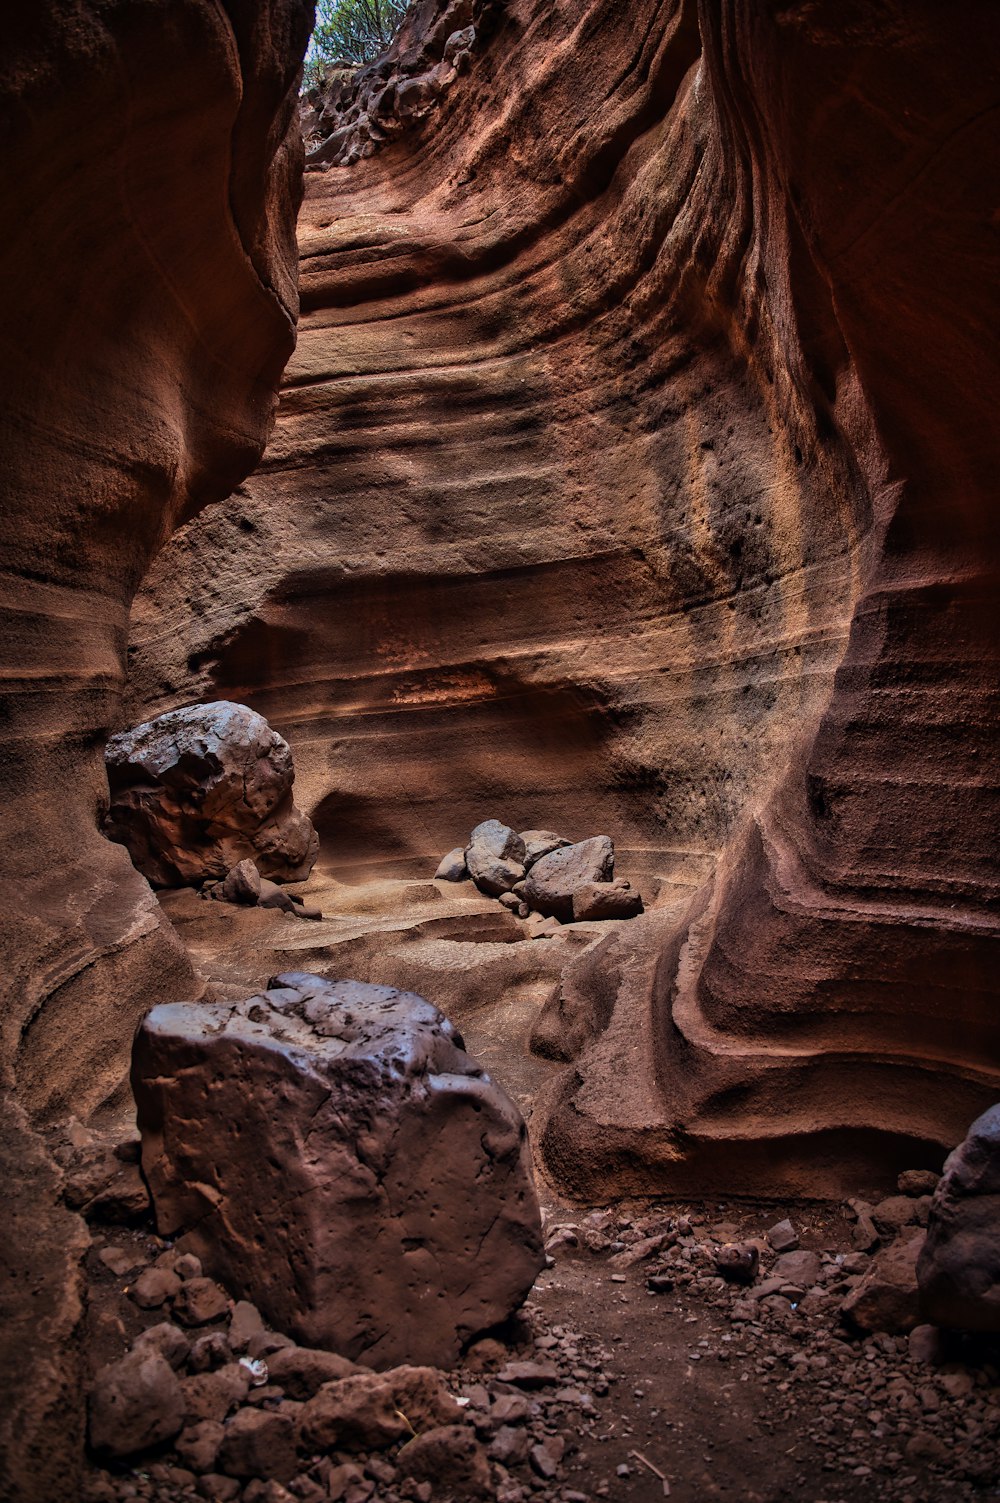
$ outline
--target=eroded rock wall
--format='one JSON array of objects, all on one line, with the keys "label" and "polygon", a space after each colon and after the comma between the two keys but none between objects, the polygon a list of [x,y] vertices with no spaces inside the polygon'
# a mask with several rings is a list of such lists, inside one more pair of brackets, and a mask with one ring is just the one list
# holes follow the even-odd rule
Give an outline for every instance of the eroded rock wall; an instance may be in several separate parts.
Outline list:
[{"label": "eroded rock wall", "polygon": [[294,222],[302,149],[294,123],[297,77],[312,15],[306,0],[63,4],[41,1],[7,8],[0,24],[0,96],[4,145],[2,283],[0,602],[5,686],[0,787],[5,894],[0,935],[5,1161],[22,1167],[5,1254],[3,1387],[14,1386],[1,1422],[5,1497],[69,1497],[79,1438],[79,1387],[70,1352],[79,1299],[74,1273],[80,1243],[75,1219],[56,1209],[57,1180],[32,1133],[31,1122],[117,1109],[127,1098],[128,1055],[135,1023],[151,1002],[197,991],[191,963],[126,854],[97,833],[107,795],[102,742],[120,720],[129,602],[158,545],[200,506],[227,493],[256,462],[270,428],[278,379],[293,344],[297,306]]},{"label": "eroded rock wall", "polygon": [[998,24],[986,5],[800,4],[511,0],[487,14],[467,71],[429,117],[354,166],[311,174],[299,227],[305,319],[267,460],[241,492],[180,531],[153,569],[137,605],[133,646],[135,713],[222,693],[258,708],[294,745],[301,793],[333,865],[425,869],[486,814],[581,835],[607,829],[656,904],[568,980],[560,1006],[577,1058],[548,1104],[545,1153],[565,1186],[587,1195],[665,1186],[824,1192],[916,1141],[931,1159],[997,1091],[995,773],[997,541],[989,403],[996,387],[995,78],[981,61],[995,52]]}]

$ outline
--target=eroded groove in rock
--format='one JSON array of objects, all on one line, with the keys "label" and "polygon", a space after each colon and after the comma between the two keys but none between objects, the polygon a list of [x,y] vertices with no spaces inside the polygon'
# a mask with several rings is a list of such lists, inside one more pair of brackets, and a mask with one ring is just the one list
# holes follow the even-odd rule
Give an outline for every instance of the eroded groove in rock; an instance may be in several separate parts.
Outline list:
[{"label": "eroded groove in rock", "polygon": [[[177,524],[231,489],[256,462],[268,433],[278,378],[293,344],[297,301],[292,232],[302,146],[292,125],[298,72],[311,18],[308,0],[272,0],[264,7],[237,3],[63,4],[7,7],[0,26],[0,91],[6,159],[3,185],[2,474],[0,614],[5,684],[0,788],[8,886],[2,937],[2,1077],[35,1119],[119,1109],[127,1099],[127,1055],[136,1021],[150,1001],[197,990],[189,959],[123,850],[104,840],[97,829],[107,794],[101,746],[120,716],[129,602],[154,552]],[[74,1232],[49,1204],[53,1176],[35,1174],[37,1242],[13,1236],[4,1246],[13,1281],[5,1289],[5,1384],[17,1384],[1,1423],[5,1482],[24,1498],[73,1496],[79,1425],[62,1400],[80,1391],[72,1366]],[[34,1290],[35,1344],[26,1349],[19,1320]],[[20,1144],[27,1129],[12,1103],[9,1133]]]},{"label": "eroded groove in rock", "polygon": [[571,999],[573,1067],[549,1102],[545,1152],[566,1183],[584,1195],[668,1184],[817,1191],[837,1188],[869,1159],[933,1158],[996,1093],[995,745],[997,548],[989,403],[996,386],[997,262],[988,197],[996,177],[995,82],[976,61],[996,48],[996,22],[970,0],[944,22],[936,7],[588,2],[560,8],[513,0],[469,72],[426,124],[352,168],[311,174],[299,230],[306,320],[266,463],[238,495],[181,530],[150,576],[136,610],[133,690],[145,712],[220,692],[259,708],[294,745],[302,797],[339,867],[427,870],[489,811],[515,825],[610,831],[655,906],[600,951],[618,979],[614,1009]]}]

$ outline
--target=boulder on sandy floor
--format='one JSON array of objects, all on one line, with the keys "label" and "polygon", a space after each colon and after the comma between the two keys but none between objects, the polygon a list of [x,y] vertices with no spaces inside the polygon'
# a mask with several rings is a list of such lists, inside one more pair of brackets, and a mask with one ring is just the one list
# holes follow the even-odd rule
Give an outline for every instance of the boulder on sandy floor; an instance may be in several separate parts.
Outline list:
[{"label": "boulder on sandy floor", "polygon": [[588,921],[632,918],[644,910],[641,895],[632,889],[630,883],[623,878],[605,882],[598,881],[586,883],[575,889],[572,894],[572,914],[574,921]]},{"label": "boulder on sandy floor", "polygon": [[435,880],[442,880],[452,882],[462,882],[468,880],[469,874],[464,847],[456,847],[451,850],[441,861],[435,873]]},{"label": "boulder on sandy floor", "polygon": [[1000,1103],[976,1118],[962,1143],[950,1154],[931,1203],[926,1241],[918,1263],[918,1276],[924,1314],[939,1325],[981,1332],[1000,1332]]},{"label": "boulder on sandy floor", "polygon": [[426,1429],[450,1424],[462,1417],[461,1408],[445,1387],[443,1375],[431,1368],[405,1365],[379,1373],[361,1373],[325,1384],[304,1407],[298,1420],[303,1445],[312,1450],[344,1449],[351,1450],[379,1449]]},{"label": "boulder on sandy floor", "polygon": [[525,884],[526,898],[531,908],[540,913],[568,923],[573,919],[573,896],[576,891],[595,883],[610,883],[614,869],[614,845],[608,836],[596,836],[588,840],[554,850],[537,861],[530,869]]},{"label": "boulder on sandy floor", "polygon": [[520,883],[525,878],[525,868],[520,863],[497,855],[484,847],[473,844],[469,846],[465,854],[468,872],[478,888],[489,896],[498,897],[511,890],[516,883]]},{"label": "boulder on sandy floor", "polygon": [[184,1404],[180,1381],[167,1359],[154,1346],[146,1345],[134,1350],[118,1361],[99,1370],[88,1400],[88,1438],[92,1450],[99,1455],[111,1457],[129,1456],[168,1439],[180,1432],[184,1419]]},{"label": "boulder on sandy floor", "polygon": [[148,1014],[136,1038],[132,1078],[143,1141],[143,1163],[161,1234],[178,1237],[226,1287],[238,1289],[276,1326],[311,1347],[326,1347],[379,1368],[407,1360],[450,1366],[468,1341],[518,1308],[543,1263],[541,1228],[526,1131],[517,1107],[464,1052],[460,1035],[438,1010],[414,993],[291,973],[277,978],[268,992],[239,1004],[160,1006]]},{"label": "boulder on sandy floor", "polygon": [[924,1232],[905,1235],[876,1255],[860,1283],[848,1296],[840,1309],[847,1322],[862,1331],[906,1334],[922,1321],[916,1269],[917,1261],[924,1239]]},{"label": "boulder on sandy floor", "polygon": [[522,837],[510,827],[495,819],[490,819],[479,824],[471,832],[469,844],[499,859],[506,860],[522,866],[525,862],[525,845]]},{"label": "boulder on sandy floor", "polygon": [[133,863],[154,885],[181,886],[223,876],[248,857],[261,875],[293,882],[309,875],[318,853],[318,838],[310,820],[292,803],[294,772],[290,748],[261,715],[230,701],[218,701],[169,712],[110,739],[105,756],[112,801],[103,833],[127,847]]}]

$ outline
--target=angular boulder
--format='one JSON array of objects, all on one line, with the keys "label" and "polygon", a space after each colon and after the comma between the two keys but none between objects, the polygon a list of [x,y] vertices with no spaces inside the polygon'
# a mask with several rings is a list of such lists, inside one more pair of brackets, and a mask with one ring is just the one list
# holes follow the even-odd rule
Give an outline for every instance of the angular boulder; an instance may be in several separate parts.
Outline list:
[{"label": "angular boulder", "polygon": [[922,1231],[904,1236],[877,1254],[861,1281],[842,1304],[841,1313],[849,1324],[862,1331],[904,1334],[914,1329],[921,1319],[916,1267],[924,1236]]},{"label": "angular boulder", "polygon": [[248,857],[261,875],[292,882],[307,877],[318,855],[318,838],[309,818],[293,804],[294,770],[290,748],[263,717],[243,705],[218,700],[167,713],[110,739],[105,754],[111,799],[103,833],[127,848],[135,867],[155,885],[171,887],[224,877]]},{"label": "angular boulder", "polygon": [[588,921],[632,918],[644,910],[641,895],[632,889],[630,883],[622,878],[604,882],[598,881],[587,883],[576,889],[572,895],[572,912],[574,921]]},{"label": "angular boulder", "polygon": [[295,973],[278,977],[267,992],[240,1004],[160,1006],[149,1013],[135,1040],[132,1074],[146,1173],[160,1230],[200,1256],[207,1272],[247,1295],[274,1326],[310,1347],[326,1347],[378,1368],[409,1361],[449,1367],[467,1342],[517,1309],[543,1263],[540,1220],[525,1126],[517,1108],[464,1051],[460,1035],[436,1008],[413,993]]},{"label": "angular boulder", "polygon": [[300,1434],[306,1447],[319,1451],[333,1448],[366,1450],[386,1447],[426,1429],[450,1424],[462,1417],[461,1408],[445,1387],[442,1374],[431,1368],[405,1365],[380,1373],[362,1373],[326,1383],[304,1407],[300,1416]]},{"label": "angular boulder", "polygon": [[435,873],[435,880],[442,880],[452,882],[465,882],[469,877],[464,847],[456,847],[443,857]]},{"label": "angular boulder", "polygon": [[168,1439],[180,1432],[184,1419],[184,1404],[180,1381],[167,1359],[151,1345],[137,1347],[120,1360],[99,1370],[89,1396],[88,1411],[88,1438],[92,1450],[100,1456],[122,1457],[131,1455]]},{"label": "angular boulder", "polygon": [[930,1208],[927,1235],[917,1268],[923,1311],[936,1324],[973,1331],[1000,1333],[1000,1103],[990,1108],[973,1122],[965,1139],[946,1160],[944,1173],[934,1193]]},{"label": "angular boulder", "polygon": [[470,845],[465,854],[468,871],[477,887],[489,896],[498,897],[512,889],[514,885],[523,881],[525,874],[524,866],[508,858],[504,858],[485,848],[477,845]]},{"label": "angular boulder", "polygon": [[540,913],[569,923],[573,917],[573,898],[575,892],[595,883],[610,883],[614,869],[614,844],[608,836],[597,836],[585,841],[557,849],[542,857],[530,868],[525,885],[525,895],[530,907]]},{"label": "angular boulder", "polygon": [[555,850],[569,846],[571,841],[551,831],[532,829],[519,832],[525,847],[524,865],[529,868],[540,859]]},{"label": "angular boulder", "polygon": [[521,836],[510,827],[495,819],[491,819],[476,826],[471,833],[469,845],[488,853],[493,856],[523,866],[525,862],[525,844]]}]

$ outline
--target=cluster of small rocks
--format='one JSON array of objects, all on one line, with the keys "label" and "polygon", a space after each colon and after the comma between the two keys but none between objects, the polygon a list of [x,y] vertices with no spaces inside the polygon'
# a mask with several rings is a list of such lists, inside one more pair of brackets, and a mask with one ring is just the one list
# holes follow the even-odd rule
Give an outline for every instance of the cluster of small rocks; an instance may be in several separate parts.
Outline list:
[{"label": "cluster of small rocks", "polygon": [[289,892],[278,884],[262,876],[255,862],[246,857],[231,867],[223,879],[204,883],[199,890],[199,897],[230,903],[239,906],[279,910],[296,917],[314,920],[322,920],[322,912],[317,906],[306,904],[301,896]]},{"label": "cluster of small rocks", "polygon": [[347,167],[367,157],[436,110],[458,77],[470,68],[484,13],[494,7],[496,0],[450,0],[433,8],[425,3],[412,8],[397,37],[384,56],[358,69],[342,65],[331,68],[319,86],[304,94],[300,123],[306,143],[306,170]]},{"label": "cluster of small rocks", "polygon": [[722,1314],[730,1327],[717,1337],[692,1340],[687,1361],[742,1365],[736,1379],[774,1391],[773,1413],[760,1421],[765,1430],[820,1455],[820,1471],[877,1483],[880,1493],[914,1503],[930,1475],[954,1497],[970,1497],[1000,1477],[1000,1351],[987,1340],[930,1325],[922,1311],[915,1269],[938,1175],[912,1170],[900,1176],[899,1193],[873,1205],[854,1199],[842,1209],[851,1226],[851,1251],[800,1246],[800,1227],[784,1216],[762,1235],[742,1236],[738,1222],[712,1222],[703,1212],[645,1211],[631,1219],[605,1210],[548,1224],[546,1246],[552,1260],[592,1255],[605,1263],[609,1284],[623,1286],[640,1277],[657,1308],[693,1325],[699,1322],[693,1311],[700,1303]]},{"label": "cluster of small rocks", "polygon": [[111,1242],[96,1253],[99,1264],[128,1281],[123,1292],[151,1323],[137,1335],[125,1354],[96,1371],[88,1400],[88,1441],[93,1463],[84,1493],[88,1503],[115,1503],[121,1499],[217,1500],[222,1503],[401,1503],[430,1503],[431,1498],[492,1497],[503,1503],[583,1503],[584,1495],[559,1487],[562,1463],[578,1432],[593,1428],[595,1395],[608,1394],[605,1354],[580,1334],[559,1329],[535,1337],[527,1320],[512,1321],[505,1342],[492,1337],[478,1341],[455,1372],[405,1365],[377,1373],[326,1350],[305,1348],[268,1329],[252,1304],[232,1300],[219,1284],[202,1276],[200,1260],[149,1237],[146,1244]]},{"label": "cluster of small rocks", "polygon": [[552,831],[530,829],[518,833],[499,820],[490,819],[473,828],[468,846],[455,848],[442,859],[434,878],[451,882],[473,881],[481,892],[494,897],[520,919],[533,919],[532,937],[544,937],[556,931],[561,923],[630,918],[643,911],[642,898],[626,880],[614,878],[614,842],[606,834],[575,843]]}]

